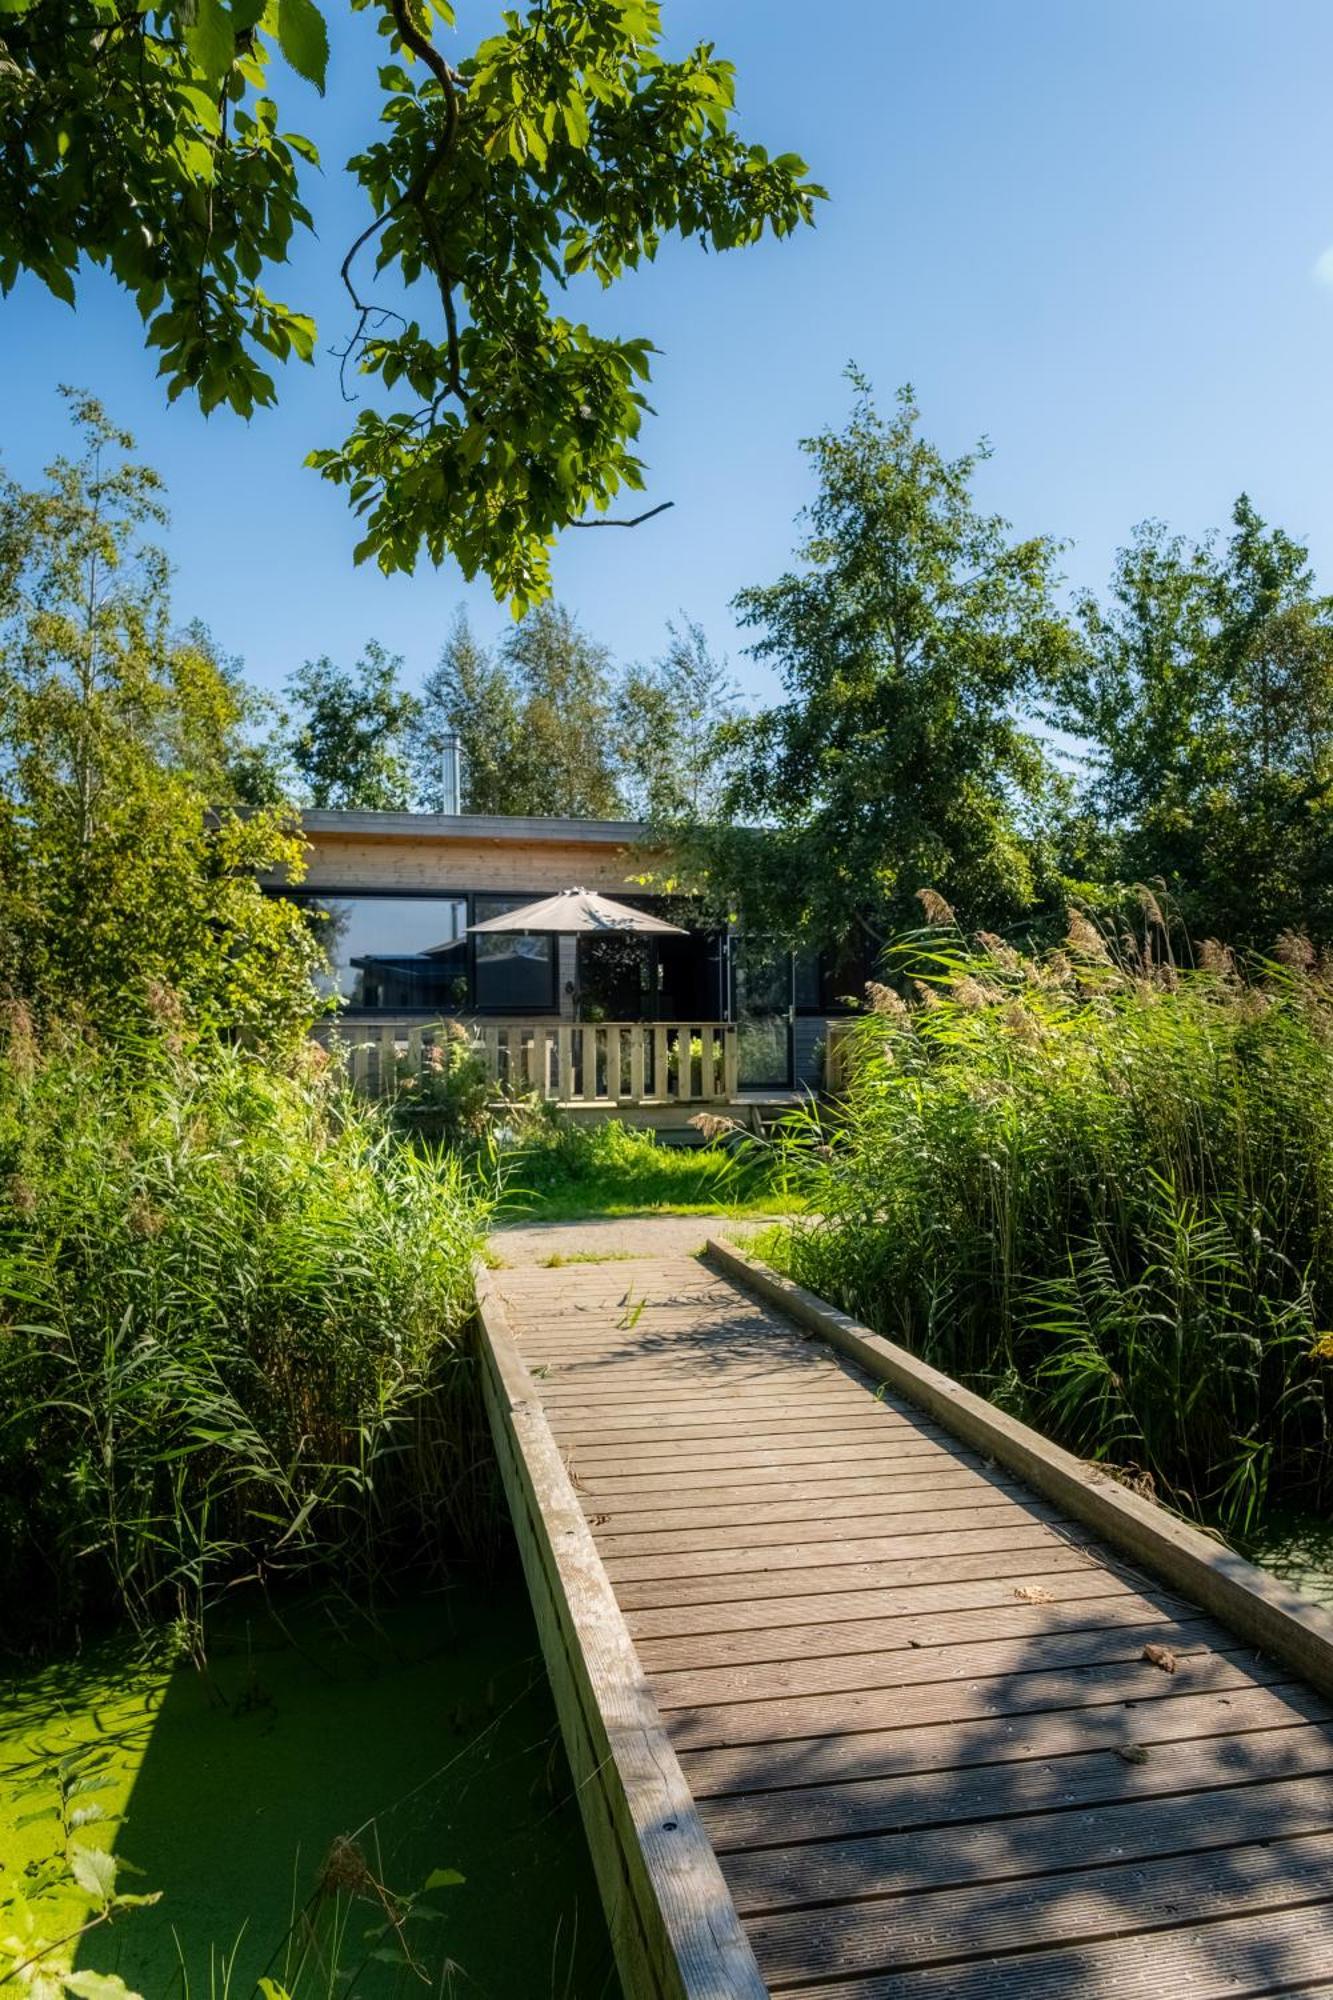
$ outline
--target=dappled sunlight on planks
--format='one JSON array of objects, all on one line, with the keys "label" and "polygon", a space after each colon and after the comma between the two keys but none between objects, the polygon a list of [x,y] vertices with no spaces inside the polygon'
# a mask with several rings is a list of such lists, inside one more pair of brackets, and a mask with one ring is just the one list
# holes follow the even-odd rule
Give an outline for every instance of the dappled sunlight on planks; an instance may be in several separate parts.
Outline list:
[{"label": "dappled sunlight on planks", "polygon": [[1294,1671],[1114,1553],[1095,1533],[756,1296],[682,1256],[620,1266],[495,1273],[495,1284],[676,1758],[768,1990],[861,2000],[991,2000],[991,1996],[1215,1996],[1333,1989],[1333,1708]]}]

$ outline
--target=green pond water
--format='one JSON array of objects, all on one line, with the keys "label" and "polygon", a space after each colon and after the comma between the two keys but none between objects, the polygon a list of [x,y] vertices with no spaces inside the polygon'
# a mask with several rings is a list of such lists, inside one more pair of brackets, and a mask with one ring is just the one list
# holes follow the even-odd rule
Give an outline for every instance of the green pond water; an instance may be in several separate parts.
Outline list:
[{"label": "green pond water", "polygon": [[[375,1620],[313,1607],[272,1620],[237,1616],[211,1639],[207,1669],[147,1667],[129,1643],[114,1643],[0,1684],[0,1992],[32,1996],[32,1987],[3,1978],[19,1957],[22,1906],[36,1943],[77,1933],[93,1907],[59,1860],[66,1839],[57,1810],[63,1780],[67,1811],[92,1814],[72,1837],[121,1857],[120,1888],[161,1897],[88,1932],[63,1954],[79,1968],[115,1973],[146,2000],[252,2000],[262,1976],[289,1983],[295,2000],[394,2000],[429,1995],[471,2000],[620,2000],[620,1992],[523,1584],[516,1573],[387,1610]],[[1333,1609],[1333,1520],[1307,1513],[1274,1511],[1243,1552]]]},{"label": "green pond water", "polygon": [[1333,1610],[1333,1520],[1327,1515],[1292,1509],[1272,1509],[1260,1527],[1240,1544],[1243,1553],[1252,1561],[1263,1566],[1324,1607]]},{"label": "green pond water", "polygon": [[294,2000],[400,2000],[400,1996],[455,1995],[474,2000],[619,2000],[620,1992],[523,1585],[515,1575],[390,1610],[375,1621],[308,1610],[283,1622],[237,1618],[210,1643],[208,1670],[146,1668],[124,1643],[93,1650],[0,1688],[0,1979],[17,1962],[14,1933],[24,1908],[38,1938],[58,1940],[85,1922],[91,1905],[58,1861],[65,1839],[57,1812],[60,1785],[86,1779],[65,1809],[93,1813],[73,1838],[123,1857],[119,1888],[161,1897],[87,1933],[72,1951],[78,1968],[117,1973],[146,2000],[251,2000],[260,1976],[293,1979]]}]

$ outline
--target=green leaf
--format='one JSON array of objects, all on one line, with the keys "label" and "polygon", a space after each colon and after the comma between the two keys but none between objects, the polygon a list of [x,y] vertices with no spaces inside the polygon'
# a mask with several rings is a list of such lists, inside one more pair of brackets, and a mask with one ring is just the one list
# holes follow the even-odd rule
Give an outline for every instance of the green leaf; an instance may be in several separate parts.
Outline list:
[{"label": "green leaf", "polygon": [[448,1869],[435,1869],[428,1875],[423,1886],[428,1891],[436,1888],[457,1886],[463,1884],[466,1878],[456,1870]]},{"label": "green leaf", "polygon": [[65,1993],[76,1996],[76,2000],[143,2000],[141,1996],[128,1987],[119,1976],[89,1969],[63,1973],[62,1977]]},{"label": "green leaf", "polygon": [[104,1904],[109,1901],[114,1893],[118,1866],[115,1856],[106,1851],[72,1843],[69,1849],[70,1870],[77,1885],[87,1894]]},{"label": "green leaf", "polygon": [[57,297],[72,307],[75,303],[75,290],[73,278],[69,271],[59,266],[50,266],[41,269],[40,274],[48,289]]},{"label": "green leaf", "polygon": [[590,126],[584,103],[578,95],[571,93],[562,107],[563,119],[569,143],[581,149],[587,145],[590,135]]},{"label": "green leaf", "polygon": [[225,77],[235,56],[235,32],[229,8],[220,0],[196,0],[193,16],[184,29],[184,39],[192,62],[209,84],[215,86]]},{"label": "green leaf", "polygon": [[294,351],[302,361],[312,360],[317,334],[316,322],[308,316],[297,314],[290,314],[285,322]]},{"label": "green leaf", "polygon": [[328,30],[323,16],[313,0],[277,0],[278,40],[284,56],[296,72],[323,92],[325,83],[329,51]]}]

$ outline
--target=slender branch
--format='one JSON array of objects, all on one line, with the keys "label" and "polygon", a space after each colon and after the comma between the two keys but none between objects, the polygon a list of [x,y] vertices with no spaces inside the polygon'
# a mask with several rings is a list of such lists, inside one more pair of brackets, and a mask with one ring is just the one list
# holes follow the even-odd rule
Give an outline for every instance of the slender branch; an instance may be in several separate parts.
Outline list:
[{"label": "slender branch", "polygon": [[390,7],[400,41],[425,63],[441,86],[445,107],[445,128],[429,150],[421,168],[401,194],[367,225],[350,246],[341,266],[341,279],[359,315],[357,327],[341,356],[342,366],[361,340],[373,309],[361,297],[351,276],[352,263],[367,243],[397,214],[407,207],[416,208],[423,233],[427,237],[446,321],[449,361],[448,387],[464,403],[456,308],[453,296],[454,277],[449,273],[435,219],[426,207],[425,198],[434,175],[455,149],[460,119],[459,80],[448,63],[414,24],[408,11],[409,0],[390,0]]},{"label": "slender branch", "polygon": [[427,65],[440,85],[445,103],[445,125],[436,157],[413,201],[429,243],[446,321],[449,362],[449,386],[462,402],[466,400],[462,384],[457,314],[453,294],[454,279],[448,270],[436,221],[427,208],[425,195],[434,172],[451,156],[457,141],[460,113],[457,83],[452,69],[426,35],[422,34],[409,14],[410,0],[389,0],[399,37],[406,47]]},{"label": "slender branch", "polygon": [[600,517],[591,517],[570,522],[565,525],[574,528],[634,528],[675,506],[673,501],[666,501],[630,519],[611,519]]}]

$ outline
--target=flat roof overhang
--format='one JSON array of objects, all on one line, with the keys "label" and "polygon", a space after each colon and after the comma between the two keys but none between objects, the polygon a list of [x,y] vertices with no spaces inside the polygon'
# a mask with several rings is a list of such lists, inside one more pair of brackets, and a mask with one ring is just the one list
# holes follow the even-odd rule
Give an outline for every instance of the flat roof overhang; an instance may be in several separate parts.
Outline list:
[{"label": "flat roof overhang", "polygon": [[650,838],[650,829],[642,822],[561,817],[514,816],[308,809],[301,812],[301,827],[306,836],[336,836],[395,839],[456,839],[525,845],[536,843],[611,846],[639,845]]}]

